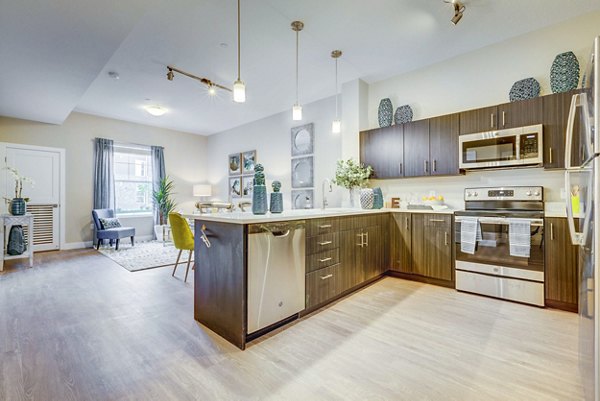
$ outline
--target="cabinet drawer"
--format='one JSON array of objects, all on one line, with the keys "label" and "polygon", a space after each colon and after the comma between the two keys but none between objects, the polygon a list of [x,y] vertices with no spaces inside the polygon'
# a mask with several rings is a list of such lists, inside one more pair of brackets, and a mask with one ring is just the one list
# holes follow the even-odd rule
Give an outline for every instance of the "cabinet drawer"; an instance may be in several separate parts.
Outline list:
[{"label": "cabinet drawer", "polygon": [[339,263],[339,248],[331,250],[314,254],[308,257],[307,273],[318,270],[322,268],[337,264]]},{"label": "cabinet drawer", "polygon": [[382,224],[383,214],[375,214],[371,215],[341,218],[339,223],[339,227],[340,231],[350,230],[352,229],[363,228],[380,225]]},{"label": "cabinet drawer", "polygon": [[336,294],[336,282],[339,271],[339,264],[306,274],[306,308],[310,308],[323,303],[334,297]]},{"label": "cabinet drawer", "polygon": [[334,249],[339,247],[339,237],[337,232],[333,233],[320,235],[307,239],[307,251],[309,255],[318,253]]},{"label": "cabinet drawer", "polygon": [[339,223],[338,219],[315,219],[313,220],[307,220],[306,228],[307,230],[307,237],[311,237],[319,235],[332,233],[338,231]]}]

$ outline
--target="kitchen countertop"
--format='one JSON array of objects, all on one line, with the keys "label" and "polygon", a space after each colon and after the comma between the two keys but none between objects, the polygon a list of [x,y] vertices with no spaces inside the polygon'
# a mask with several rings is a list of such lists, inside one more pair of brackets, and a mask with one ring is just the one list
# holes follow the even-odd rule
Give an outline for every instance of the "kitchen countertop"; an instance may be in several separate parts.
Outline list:
[{"label": "kitchen countertop", "polygon": [[278,222],[332,217],[355,216],[383,213],[424,213],[447,214],[452,214],[456,211],[454,209],[432,210],[394,209],[388,208],[369,210],[349,208],[330,208],[325,210],[319,209],[295,210],[287,210],[280,214],[274,214],[268,213],[264,215],[255,215],[250,212],[225,212],[210,214],[183,214],[183,217],[190,219],[237,224],[248,224]]}]

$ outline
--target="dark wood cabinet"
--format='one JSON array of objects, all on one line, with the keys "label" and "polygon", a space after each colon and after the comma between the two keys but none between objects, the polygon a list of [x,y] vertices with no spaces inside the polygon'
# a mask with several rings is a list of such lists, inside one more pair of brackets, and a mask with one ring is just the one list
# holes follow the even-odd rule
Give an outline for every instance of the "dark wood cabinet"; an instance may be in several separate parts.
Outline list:
[{"label": "dark wood cabinet", "polygon": [[536,98],[513,102],[498,105],[497,118],[498,119],[497,123],[498,129],[503,129],[514,128],[533,125],[542,123],[543,117],[543,97],[538,97]]},{"label": "dark wood cabinet", "polygon": [[452,252],[452,216],[440,214],[412,214],[412,273],[426,277],[440,280],[449,281],[453,281]]},{"label": "dark wood cabinet", "polygon": [[388,127],[360,132],[360,160],[362,164],[373,166],[373,178],[385,179],[388,178],[398,178],[403,176],[404,170],[403,150],[404,148],[403,129],[402,125]]},{"label": "dark wood cabinet", "polygon": [[[564,169],[567,122],[571,103],[573,95],[580,91],[572,91],[565,93],[560,93],[544,96],[543,101],[544,149],[544,167],[547,169]],[[580,147],[578,143],[574,143],[573,162],[575,165],[580,164],[581,159],[580,154]],[[576,117],[574,129],[579,131],[579,118]]]},{"label": "dark wood cabinet", "polygon": [[390,231],[390,270],[405,273],[412,273],[412,229],[411,231],[412,224],[411,213],[392,213],[389,220],[390,224],[389,233]]},{"label": "dark wood cabinet", "polygon": [[464,111],[460,113],[460,135],[465,134],[489,131],[498,128],[497,115],[498,110],[497,106],[494,106],[472,110]]},{"label": "dark wood cabinet", "polygon": [[404,132],[404,177],[410,177],[424,176],[430,174],[429,147],[429,120],[420,120],[409,123],[403,124]]},{"label": "dark wood cabinet", "polygon": [[576,312],[578,308],[578,247],[571,244],[568,223],[566,218],[545,218],[545,297],[547,306],[553,307]]},{"label": "dark wood cabinet", "polygon": [[455,175],[460,174],[459,163],[459,141],[458,139],[460,130],[459,119],[459,114],[452,114],[429,119],[429,141],[430,163],[430,175]]}]

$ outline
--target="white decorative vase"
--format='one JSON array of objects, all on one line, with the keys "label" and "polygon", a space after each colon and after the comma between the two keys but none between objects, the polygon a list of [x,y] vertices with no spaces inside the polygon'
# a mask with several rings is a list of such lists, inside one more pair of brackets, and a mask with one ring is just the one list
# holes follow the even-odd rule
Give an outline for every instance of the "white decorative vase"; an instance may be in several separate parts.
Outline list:
[{"label": "white decorative vase", "polygon": [[167,225],[154,225],[154,231],[156,238],[157,241],[164,242],[165,238],[163,237],[166,235],[168,241],[168,236],[169,236],[166,229]]},{"label": "white decorative vase", "polygon": [[374,199],[374,193],[373,189],[369,188],[365,188],[360,190],[360,204],[362,209],[373,209]]},{"label": "white decorative vase", "polygon": [[349,207],[351,208],[355,208],[356,206],[355,200],[356,196],[356,192],[355,188],[349,188]]}]

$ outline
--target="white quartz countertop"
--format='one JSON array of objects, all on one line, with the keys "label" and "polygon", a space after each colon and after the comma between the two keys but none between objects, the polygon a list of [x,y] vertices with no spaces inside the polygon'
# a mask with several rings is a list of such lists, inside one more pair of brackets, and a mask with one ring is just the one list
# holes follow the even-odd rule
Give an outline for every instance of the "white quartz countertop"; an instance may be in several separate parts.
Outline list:
[{"label": "white quartz countertop", "polygon": [[454,209],[433,210],[391,209],[387,208],[381,209],[368,210],[353,208],[330,208],[326,209],[288,210],[278,214],[273,214],[269,212],[264,215],[255,215],[250,212],[225,212],[210,214],[184,214],[183,217],[197,220],[238,224],[250,224],[312,219],[332,217],[355,216],[383,213],[425,213],[448,214],[454,214]]}]

